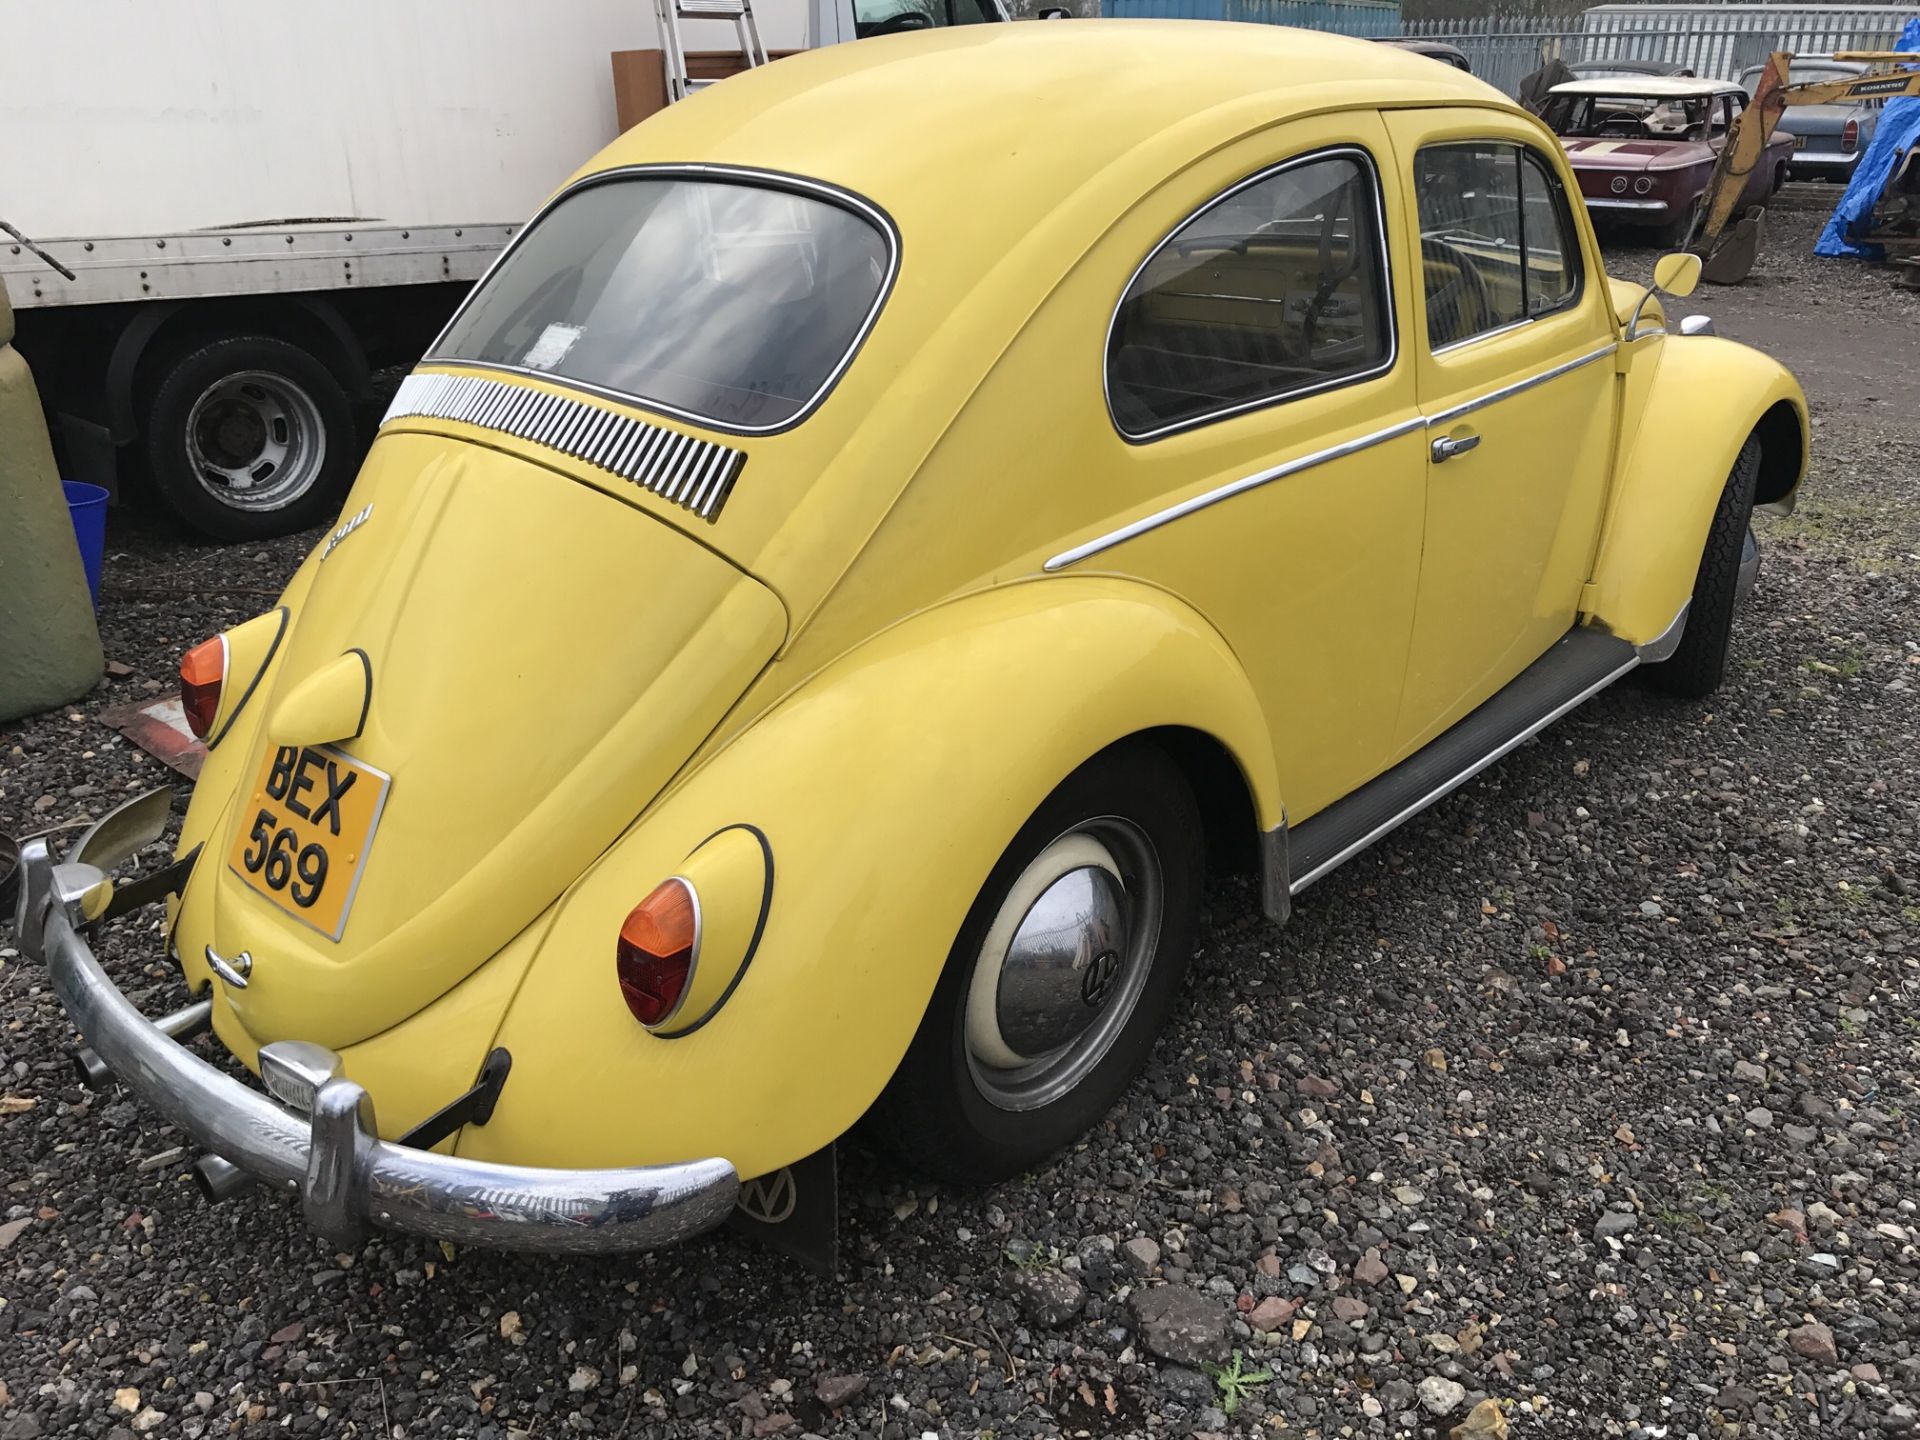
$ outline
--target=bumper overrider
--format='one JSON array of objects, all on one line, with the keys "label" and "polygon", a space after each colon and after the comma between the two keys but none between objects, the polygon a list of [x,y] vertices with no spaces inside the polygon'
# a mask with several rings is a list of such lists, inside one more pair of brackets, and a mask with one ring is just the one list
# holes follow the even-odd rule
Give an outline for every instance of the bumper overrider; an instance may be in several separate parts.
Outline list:
[{"label": "bumper overrider", "polygon": [[[206,1063],[177,1038],[206,1027],[208,999],[155,1023],[142,1014],[113,983],[92,952],[83,932],[102,915],[124,913],[103,871],[158,836],[168,806],[147,795],[95,824],[63,862],[56,862],[44,840],[0,844],[18,857],[11,881],[4,876],[8,857],[0,854],[0,894],[15,889],[14,915],[23,954],[45,963],[55,993],[85,1042],[81,1068],[97,1076],[104,1070],[206,1148],[229,1189],[243,1176],[298,1193],[308,1225],[335,1246],[353,1248],[379,1227],[477,1247],[546,1252],[618,1252],[664,1247],[718,1226],[734,1208],[740,1184],[734,1165],[719,1157],[630,1169],[571,1170],[482,1163],[380,1139],[369,1093],[329,1064],[331,1052],[303,1042],[263,1047],[262,1064],[278,1099]],[[277,1048],[292,1062],[268,1066]],[[144,805],[141,819],[129,823],[126,813]]]}]

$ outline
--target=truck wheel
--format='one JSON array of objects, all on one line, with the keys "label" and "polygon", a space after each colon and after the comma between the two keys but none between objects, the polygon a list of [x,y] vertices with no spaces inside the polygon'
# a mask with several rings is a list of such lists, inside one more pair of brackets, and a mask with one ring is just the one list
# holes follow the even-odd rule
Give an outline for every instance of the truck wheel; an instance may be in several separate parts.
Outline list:
[{"label": "truck wheel", "polygon": [[189,526],[219,541],[246,541],[285,535],[321,523],[334,515],[352,478],[356,458],[353,410],[342,386],[326,367],[305,351],[280,339],[257,335],[241,335],[197,342],[164,358],[144,418],[143,437],[149,473],[164,502]]},{"label": "truck wheel", "polygon": [[863,1129],[912,1168],[953,1183],[984,1184],[1024,1171],[1082,1135],[1102,1117],[1140,1069],[1177,996],[1193,942],[1204,866],[1201,815],[1183,776],[1162,750],[1146,741],[1129,741],[1103,752],[1062,783],[1024,826],[994,869],[965,919],[917,1034]]},{"label": "truck wheel", "polygon": [[1755,566],[1748,563],[1749,529],[1761,452],[1759,438],[1749,435],[1724,486],[1708,534],[1679,645],[1667,660],[1641,667],[1648,684],[1677,698],[1700,699],[1717,689],[1723,678],[1734,610],[1742,593],[1743,568],[1749,575]]}]

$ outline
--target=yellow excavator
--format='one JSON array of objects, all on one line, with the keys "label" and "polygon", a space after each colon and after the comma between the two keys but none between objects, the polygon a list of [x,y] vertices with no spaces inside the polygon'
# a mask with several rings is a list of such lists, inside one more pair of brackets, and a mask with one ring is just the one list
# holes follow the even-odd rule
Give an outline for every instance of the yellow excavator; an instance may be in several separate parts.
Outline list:
[{"label": "yellow excavator", "polygon": [[1844,78],[1789,84],[1789,52],[1771,53],[1750,101],[1735,121],[1704,194],[1698,220],[1686,247],[1704,258],[1703,279],[1720,284],[1738,283],[1752,271],[1759,249],[1764,208],[1754,205],[1736,220],[1734,214],[1753,166],[1761,160],[1784,111],[1791,106],[1920,95],[1920,70],[1895,67],[1920,63],[1920,52],[1839,52],[1832,58],[1882,67]]}]

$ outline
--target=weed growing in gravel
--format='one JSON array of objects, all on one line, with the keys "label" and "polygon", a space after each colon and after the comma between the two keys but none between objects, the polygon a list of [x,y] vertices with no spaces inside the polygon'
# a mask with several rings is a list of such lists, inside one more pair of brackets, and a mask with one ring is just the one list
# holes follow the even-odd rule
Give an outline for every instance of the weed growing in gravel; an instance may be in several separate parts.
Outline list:
[{"label": "weed growing in gravel", "polygon": [[1663,1228],[1670,1230],[1683,1229],[1697,1235],[1705,1234],[1707,1228],[1704,1219],[1696,1213],[1663,1208],[1655,1212],[1655,1216]]},{"label": "weed growing in gravel", "polygon": [[1221,1410],[1230,1417],[1234,1414],[1244,1396],[1263,1387],[1274,1378],[1270,1370],[1248,1370],[1243,1368],[1243,1353],[1236,1349],[1228,1366],[1208,1366],[1208,1372],[1221,1393]]},{"label": "weed growing in gravel", "polygon": [[1028,1247],[1013,1247],[1004,1251],[1008,1262],[1017,1270],[1036,1271],[1056,1267],[1062,1257],[1062,1250],[1052,1245],[1035,1245]]}]

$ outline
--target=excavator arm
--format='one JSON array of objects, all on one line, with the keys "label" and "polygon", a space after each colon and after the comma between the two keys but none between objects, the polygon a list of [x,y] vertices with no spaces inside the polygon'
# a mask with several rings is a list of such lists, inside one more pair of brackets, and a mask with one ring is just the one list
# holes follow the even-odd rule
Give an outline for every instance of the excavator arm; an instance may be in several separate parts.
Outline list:
[{"label": "excavator arm", "polygon": [[[1920,69],[1881,69],[1839,79],[1789,84],[1791,54],[1774,51],[1765,64],[1751,101],[1736,119],[1705,190],[1697,229],[1687,246],[1704,257],[1703,277],[1713,283],[1734,284],[1750,274],[1758,252],[1762,210],[1757,205],[1736,220],[1735,214],[1753,168],[1761,163],[1784,110],[1792,106],[1920,95]],[[1920,52],[1841,52],[1834,59],[1890,66],[1920,63]]]}]

